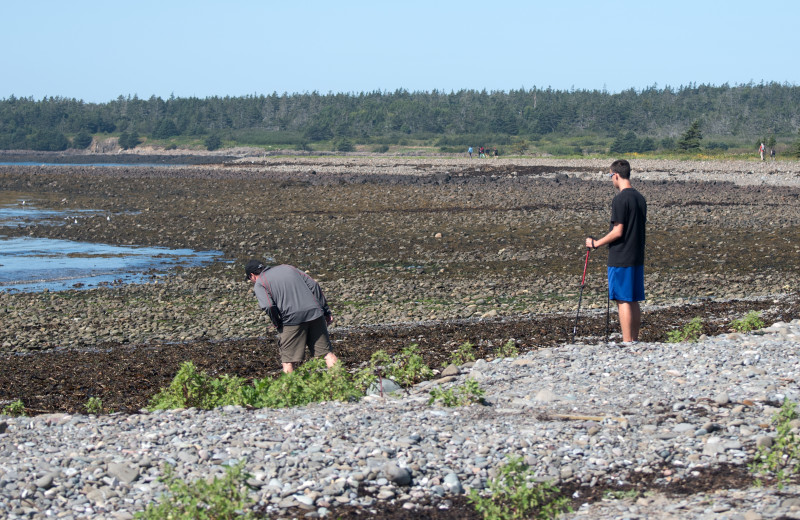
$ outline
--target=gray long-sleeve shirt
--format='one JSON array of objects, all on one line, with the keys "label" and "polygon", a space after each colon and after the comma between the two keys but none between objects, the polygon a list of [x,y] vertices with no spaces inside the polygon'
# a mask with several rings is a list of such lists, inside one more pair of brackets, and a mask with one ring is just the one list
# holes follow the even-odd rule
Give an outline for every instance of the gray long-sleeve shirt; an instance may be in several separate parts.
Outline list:
[{"label": "gray long-sleeve shirt", "polygon": [[253,289],[262,310],[269,312],[270,307],[276,306],[281,318],[281,325],[298,325],[331,313],[327,305],[326,299],[318,283],[305,273],[292,266],[284,264],[267,269],[258,276]]}]

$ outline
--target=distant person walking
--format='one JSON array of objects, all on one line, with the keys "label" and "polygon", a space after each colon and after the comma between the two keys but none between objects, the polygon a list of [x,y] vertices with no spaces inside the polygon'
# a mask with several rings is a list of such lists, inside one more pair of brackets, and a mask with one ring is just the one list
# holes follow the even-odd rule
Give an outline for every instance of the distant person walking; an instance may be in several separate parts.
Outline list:
[{"label": "distant person walking", "polygon": [[765,159],[765,146],[763,142],[760,144],[759,151],[761,160],[764,161]]},{"label": "distant person walking", "polygon": [[609,245],[607,274],[610,300],[614,300],[618,305],[619,319],[624,343],[638,342],[641,320],[641,311],[639,302],[645,300],[644,283],[645,229],[647,210],[646,199],[632,187],[630,180],[631,167],[627,160],[616,160],[611,165],[609,174],[614,186],[619,192],[612,201],[611,207],[610,230],[605,236],[596,240],[590,237],[585,238],[585,247],[595,249],[604,245]]},{"label": "distant person walking", "polygon": [[254,285],[253,290],[260,306],[269,316],[278,333],[278,344],[283,371],[290,374],[304,359],[306,346],[310,348],[314,356],[323,357],[328,367],[332,367],[338,360],[332,349],[328,328],[333,319],[325,297],[318,283],[305,273],[290,265],[280,265],[266,268],[259,260],[249,260],[245,268],[246,279]]},{"label": "distant person walking", "polygon": [[470,146],[468,149],[468,153],[471,160],[473,153],[473,148]]},{"label": "distant person walking", "polygon": [[770,149],[770,154],[772,161],[775,161],[776,152],[774,147]]}]

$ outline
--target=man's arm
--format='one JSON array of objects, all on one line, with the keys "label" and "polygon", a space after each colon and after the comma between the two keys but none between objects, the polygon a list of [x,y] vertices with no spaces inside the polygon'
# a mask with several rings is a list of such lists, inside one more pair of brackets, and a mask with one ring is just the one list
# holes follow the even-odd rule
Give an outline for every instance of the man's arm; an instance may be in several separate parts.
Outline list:
[{"label": "man's arm", "polygon": [[266,289],[258,280],[254,286],[254,292],[259,302],[259,305],[264,312],[266,312],[274,326],[280,331],[282,328],[282,318],[279,310],[275,303]]},{"label": "man's arm", "polygon": [[586,247],[588,248],[595,249],[614,242],[623,236],[623,223],[614,223],[612,229],[603,237],[599,239],[586,238]]}]

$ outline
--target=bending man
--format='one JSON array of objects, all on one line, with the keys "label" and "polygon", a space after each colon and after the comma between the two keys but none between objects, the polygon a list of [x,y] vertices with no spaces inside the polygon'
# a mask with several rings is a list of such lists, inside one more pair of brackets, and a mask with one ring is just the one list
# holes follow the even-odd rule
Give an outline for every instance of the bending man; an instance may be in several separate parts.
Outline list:
[{"label": "bending man", "polygon": [[339,360],[333,352],[327,326],[331,324],[333,319],[325,297],[318,283],[305,273],[290,265],[281,265],[273,267],[265,267],[259,260],[250,260],[245,267],[246,279],[254,284],[254,291],[260,306],[269,316],[278,333],[278,344],[283,371],[289,373],[304,360],[306,345],[311,349],[313,356],[323,356],[329,369]]},{"label": "bending man", "polygon": [[585,238],[585,247],[595,249],[604,245],[609,245],[608,271],[609,299],[617,301],[620,325],[622,330],[623,342],[628,343],[638,341],[641,319],[641,312],[639,302],[645,300],[644,283],[645,230],[647,210],[646,199],[632,187],[630,180],[631,167],[627,160],[616,160],[611,165],[609,174],[614,186],[619,192],[612,201],[610,231],[600,239]]}]

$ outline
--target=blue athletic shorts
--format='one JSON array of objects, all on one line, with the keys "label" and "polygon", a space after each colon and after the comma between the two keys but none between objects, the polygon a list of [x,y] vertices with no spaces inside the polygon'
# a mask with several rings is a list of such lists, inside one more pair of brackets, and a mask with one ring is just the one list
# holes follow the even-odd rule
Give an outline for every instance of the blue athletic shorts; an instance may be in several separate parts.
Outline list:
[{"label": "blue athletic shorts", "polygon": [[629,267],[607,267],[609,291],[609,300],[628,302],[636,302],[645,300],[644,283],[644,265],[640,265]]}]

